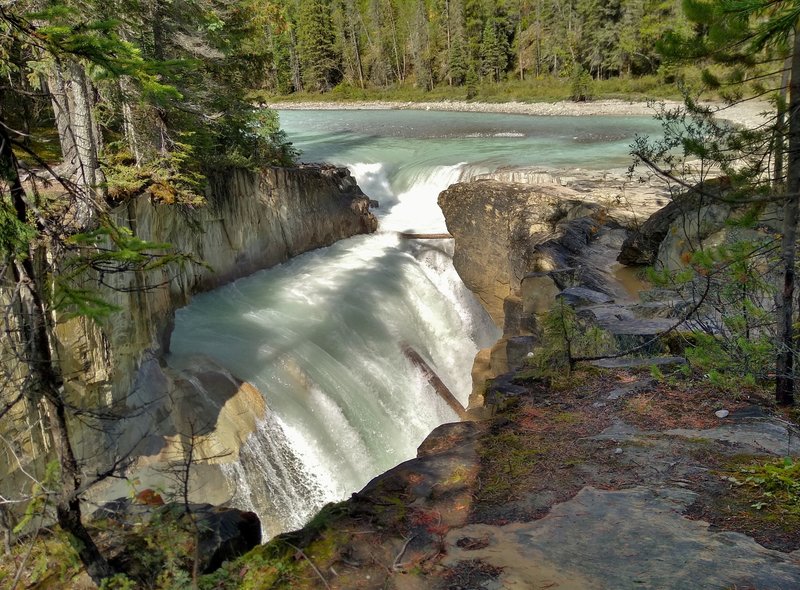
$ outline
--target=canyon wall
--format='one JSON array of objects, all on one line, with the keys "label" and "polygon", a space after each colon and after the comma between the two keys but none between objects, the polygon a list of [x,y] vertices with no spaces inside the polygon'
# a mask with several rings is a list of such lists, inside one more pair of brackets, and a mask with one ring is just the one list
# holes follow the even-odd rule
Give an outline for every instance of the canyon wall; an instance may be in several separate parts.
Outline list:
[{"label": "canyon wall", "polygon": [[[252,388],[202,358],[188,374],[178,374],[165,366],[162,356],[168,352],[175,311],[188,303],[195,294],[277,264],[302,253],[354,235],[375,231],[378,222],[369,210],[370,202],[345,168],[304,166],[295,168],[272,168],[258,174],[240,170],[216,176],[209,189],[205,206],[192,208],[154,203],[148,196],[141,196],[111,210],[116,223],[143,240],[170,245],[170,250],[190,257],[189,261],[145,272],[110,273],[93,277],[102,281],[98,295],[119,309],[98,323],[83,317],[57,320],[58,356],[67,398],[78,408],[98,409],[115,420],[101,421],[99,430],[83,426],[87,415],[74,422],[73,437],[87,464],[107,462],[111,456],[140,455],[163,456],[172,439],[184,435],[187,420],[201,430],[217,428],[217,423],[234,424],[237,429],[252,430],[255,418],[241,413],[264,414],[263,404],[255,404]],[[2,427],[35,466],[47,439],[34,444],[29,433],[37,431],[38,406],[26,401]],[[231,440],[242,442],[248,432],[222,433],[221,442],[209,441],[212,450]],[[16,469],[16,459],[9,455],[1,472]],[[97,289],[95,281],[87,281],[86,288]]]}]

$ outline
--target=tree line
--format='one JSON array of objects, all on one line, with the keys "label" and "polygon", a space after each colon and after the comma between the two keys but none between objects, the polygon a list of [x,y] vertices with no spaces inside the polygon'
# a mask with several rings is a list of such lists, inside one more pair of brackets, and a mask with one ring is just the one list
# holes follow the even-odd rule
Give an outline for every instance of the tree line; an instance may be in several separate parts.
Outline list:
[{"label": "tree line", "polygon": [[439,85],[458,86],[481,83],[494,83],[509,79],[527,80],[548,76],[569,76],[579,69],[597,79],[658,73],[662,61],[655,44],[668,31],[687,31],[688,25],[678,0],[273,0],[262,24],[268,58],[262,78],[264,90],[282,94],[300,91],[324,92],[341,83],[363,89],[408,84],[427,90]]}]

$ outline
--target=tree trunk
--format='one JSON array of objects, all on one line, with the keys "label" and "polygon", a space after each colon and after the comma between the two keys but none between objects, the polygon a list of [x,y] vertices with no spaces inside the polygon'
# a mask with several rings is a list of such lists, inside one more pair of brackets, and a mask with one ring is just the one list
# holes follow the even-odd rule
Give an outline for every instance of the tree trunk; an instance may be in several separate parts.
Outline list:
[{"label": "tree trunk", "polygon": [[62,154],[62,165],[65,170],[65,176],[73,177],[78,167],[77,159],[78,159],[74,136],[71,127],[71,118],[69,108],[69,101],[67,93],[67,87],[60,63],[55,63],[47,79],[47,83]]},{"label": "tree trunk", "polygon": [[[93,580],[98,584],[115,573],[99,550],[82,522],[79,494],[82,482],[79,466],[71,443],[67,422],[67,407],[61,393],[61,381],[54,365],[51,331],[42,295],[44,287],[41,274],[36,272],[36,266],[46,258],[40,248],[32,247],[28,257],[13,260],[13,272],[18,287],[16,307],[23,350],[21,351],[30,375],[29,389],[33,398],[42,400],[47,410],[47,419],[61,471],[60,478],[62,487],[56,501],[57,522],[69,536],[70,542]],[[24,189],[19,178],[16,159],[11,149],[10,140],[4,127],[0,124],[0,167],[9,186],[11,198],[17,218],[21,223],[28,223],[28,214]]]},{"label": "tree trunk", "polygon": [[292,75],[292,82],[296,92],[303,92],[303,87],[302,78],[300,68],[300,63],[297,51],[297,39],[293,28],[289,28],[290,40],[290,64]]},{"label": "tree trunk", "polygon": [[781,255],[784,272],[784,283],[779,302],[778,321],[779,337],[776,368],[776,401],[782,405],[792,404],[794,399],[794,344],[793,321],[793,297],[795,282],[796,245],[798,216],[800,211],[800,34],[795,30],[789,93],[790,102],[788,111],[789,117],[787,176],[787,200],[784,207]]},{"label": "tree trunk", "polygon": [[346,7],[346,12],[349,23],[349,34],[353,49],[357,74],[358,74],[360,88],[363,90],[365,87],[363,66],[362,63],[361,52],[358,40],[358,34],[356,28],[356,14],[358,9],[354,5],[352,0],[349,0]]},{"label": "tree trunk", "polygon": [[78,173],[79,183],[88,194],[92,195],[96,182],[96,172],[98,165],[98,142],[95,136],[95,126],[91,109],[92,103],[87,88],[87,80],[83,66],[73,61],[69,67],[70,80],[68,86],[69,90],[70,104],[71,125],[77,150],[79,165]]},{"label": "tree trunk", "polygon": [[122,109],[123,128],[129,149],[134,158],[137,167],[144,163],[144,155],[141,144],[141,140],[136,129],[134,110],[132,103],[132,99],[135,95],[135,91],[130,81],[125,77],[120,77],[119,84],[122,97],[121,111]]},{"label": "tree trunk", "polygon": [[787,97],[792,61],[790,57],[785,62],[781,77],[780,98],[779,96],[776,118],[773,147],[774,163],[773,184],[777,186],[783,183],[784,175],[785,126],[786,106]]}]

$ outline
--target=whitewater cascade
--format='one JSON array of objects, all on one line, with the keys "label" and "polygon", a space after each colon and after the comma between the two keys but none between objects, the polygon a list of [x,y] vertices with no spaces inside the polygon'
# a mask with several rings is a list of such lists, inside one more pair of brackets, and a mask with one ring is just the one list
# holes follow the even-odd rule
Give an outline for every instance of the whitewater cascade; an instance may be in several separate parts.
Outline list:
[{"label": "whitewater cascade", "polygon": [[497,340],[497,329],[452,268],[452,240],[417,241],[400,239],[398,231],[446,232],[445,221],[435,201],[440,191],[461,178],[463,164],[418,169],[401,192],[394,188],[383,164],[357,162],[350,167],[366,194],[381,201],[379,233],[346,240],[200,296],[178,314],[170,362],[177,367],[193,355],[204,354],[258,387],[267,399],[268,415],[240,451],[240,462],[223,467],[236,489],[232,504],[258,512],[266,538],[303,525],[324,503],[340,500],[364,486],[372,477],[413,456],[419,443],[439,424],[458,419],[401,350],[404,343],[414,347],[465,405],[471,388],[470,370],[475,352]]},{"label": "whitewater cascade", "polygon": [[365,193],[380,202],[378,234],[348,239],[202,295],[177,313],[170,363],[178,367],[193,355],[209,356],[239,378],[253,383],[265,396],[269,414],[240,451],[240,462],[225,467],[229,481],[235,485],[233,504],[258,512],[266,537],[301,526],[322,504],[347,497],[376,475],[415,455],[418,444],[439,424],[457,419],[401,349],[406,344],[415,349],[464,403],[471,389],[470,371],[476,350],[493,344],[500,335],[483,309],[463,284],[452,266],[452,240],[402,240],[398,232],[438,233],[447,231],[435,199],[451,183],[505,166],[628,166],[628,146],[635,135],[659,127],[646,119],[602,117],[528,117],[491,114],[373,111],[281,111],[282,126],[303,151],[303,159],[349,166]]}]

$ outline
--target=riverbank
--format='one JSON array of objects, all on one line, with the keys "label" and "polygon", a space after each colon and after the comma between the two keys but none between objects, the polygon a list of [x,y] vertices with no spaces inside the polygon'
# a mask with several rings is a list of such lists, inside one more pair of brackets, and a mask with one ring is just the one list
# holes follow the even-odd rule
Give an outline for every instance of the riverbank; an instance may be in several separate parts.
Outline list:
[{"label": "riverbank", "polygon": [[[270,108],[280,110],[423,110],[457,112],[491,113],[536,116],[653,116],[662,104],[668,108],[675,108],[682,105],[680,101],[668,100],[651,102],[616,100],[609,99],[585,102],[575,102],[569,101],[528,103],[515,101],[507,102],[436,101],[416,102],[382,101],[337,101],[275,102],[265,105]],[[764,124],[770,117],[765,113],[771,113],[775,110],[770,103],[763,101],[750,101],[730,106],[720,103],[707,103],[717,111],[720,118],[751,128]]]}]

